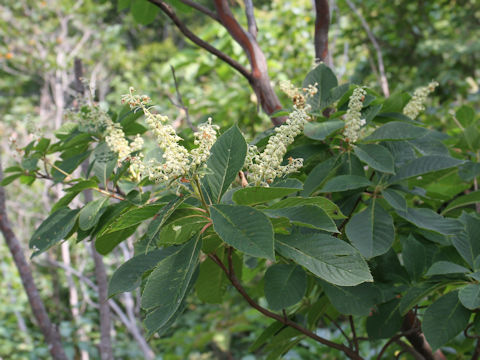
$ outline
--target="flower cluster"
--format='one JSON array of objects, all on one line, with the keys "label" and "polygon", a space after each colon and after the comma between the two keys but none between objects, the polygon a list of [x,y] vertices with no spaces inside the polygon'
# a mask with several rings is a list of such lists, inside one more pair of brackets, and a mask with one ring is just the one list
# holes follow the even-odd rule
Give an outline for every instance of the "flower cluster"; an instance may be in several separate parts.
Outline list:
[{"label": "flower cluster", "polygon": [[421,87],[416,89],[412,97],[403,110],[403,114],[413,119],[417,117],[419,113],[425,110],[424,104],[429,94],[432,93],[439,84],[435,81],[433,81],[427,86]]},{"label": "flower cluster", "polygon": [[145,95],[134,95],[134,89],[130,88],[129,93],[122,96],[122,102],[129,104],[132,109],[140,108],[143,112],[148,126],[155,136],[159,146],[163,151],[163,161],[150,160],[147,164],[143,162],[143,154],[131,157],[132,152],[140,150],[143,145],[143,139],[139,136],[129,144],[121,128],[112,123],[107,128],[108,135],[106,141],[110,148],[119,154],[119,161],[130,158],[130,172],[138,181],[143,176],[148,176],[150,180],[158,182],[163,181],[169,182],[177,179],[181,179],[196,171],[208,158],[210,154],[210,148],[216,142],[218,126],[212,125],[210,117],[205,124],[199,125],[198,131],[194,133],[196,148],[189,153],[187,149],[178,143],[183,139],[178,136],[172,125],[168,124],[168,116],[152,113],[147,106],[150,101],[149,97]]},{"label": "flower cluster", "polygon": [[289,80],[280,82],[280,89],[290,98],[291,98],[294,104],[297,108],[301,108],[305,107],[307,99],[313,96],[318,92],[317,83],[313,85],[309,84],[307,88],[300,89],[294,86]]},{"label": "flower cluster", "polygon": [[250,145],[246,156],[245,167],[249,172],[248,176],[253,183],[257,186],[261,185],[268,186],[276,177],[280,177],[296,171],[303,166],[303,159],[297,159],[289,158],[287,165],[281,165],[288,146],[293,142],[295,137],[303,131],[305,125],[309,119],[306,108],[298,108],[294,105],[294,110],[284,124],[279,127],[275,128],[276,134],[270,138],[266,147],[260,154],[256,146]]},{"label": "flower cluster", "polygon": [[362,126],[366,124],[365,119],[362,119],[361,111],[363,106],[363,102],[365,98],[366,92],[362,87],[357,87],[353,92],[349,100],[348,109],[345,115],[345,123],[344,136],[347,142],[351,143],[355,143],[358,139],[360,135],[360,131]]}]

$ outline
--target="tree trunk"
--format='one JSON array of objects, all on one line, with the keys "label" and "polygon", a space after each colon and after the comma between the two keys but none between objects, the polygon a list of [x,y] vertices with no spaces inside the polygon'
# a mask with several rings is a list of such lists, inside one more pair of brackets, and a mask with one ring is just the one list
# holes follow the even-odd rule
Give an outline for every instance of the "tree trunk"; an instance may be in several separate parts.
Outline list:
[{"label": "tree trunk", "polygon": [[[47,313],[43,302],[34,281],[31,269],[25,258],[21,245],[11,227],[6,211],[6,197],[4,187],[0,186],[0,229],[3,234],[8,247],[19,273],[35,318],[48,346],[53,359],[58,360],[68,360],[61,343],[61,339],[59,334],[54,326],[51,322]],[[0,182],[3,178],[3,172],[0,159]]]}]

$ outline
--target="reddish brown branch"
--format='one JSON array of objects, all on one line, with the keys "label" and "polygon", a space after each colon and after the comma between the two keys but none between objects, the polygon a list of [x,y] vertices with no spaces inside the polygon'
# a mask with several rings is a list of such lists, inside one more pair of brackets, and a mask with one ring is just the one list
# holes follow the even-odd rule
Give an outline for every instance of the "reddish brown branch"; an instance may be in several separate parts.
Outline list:
[{"label": "reddish brown branch", "polygon": [[420,329],[421,325],[419,320],[414,312],[411,309],[404,318],[402,329],[405,334],[406,332],[405,338],[406,337],[416,351],[422,355],[426,360],[446,360],[446,358],[442,352],[438,350],[434,353],[429,345]]},{"label": "reddish brown branch", "polygon": [[150,2],[160,8],[160,10],[168,16],[182,33],[184,35],[194,43],[199,46],[211,53],[228,64],[248,79],[250,76],[249,70],[236,61],[210,44],[201,39],[191,32],[188,28],[178,17],[172,8],[162,0],[147,0]]},{"label": "reddish brown branch", "polygon": [[317,335],[311,331],[292,321],[288,318],[270,311],[256,303],[248,294],[240,283],[234,272],[232,257],[232,248],[228,248],[228,269],[223,263],[215,254],[207,254],[225,273],[232,284],[247,302],[252,307],[267,317],[274,319],[284,324],[297,330],[306,336],[322,344],[340,351],[346,354],[349,358],[357,360],[363,360],[360,356],[349,348],[344,345],[335,343]]},{"label": "reddish brown branch", "polygon": [[327,57],[328,53],[328,35],[330,20],[330,13],[328,0],[315,0],[315,11],[316,15],[315,26],[314,40],[315,54],[315,58],[316,62],[320,62],[324,61]]},{"label": "reddish brown branch", "polygon": [[[0,186],[0,229],[4,237],[15,264],[19,272],[22,283],[27,295],[34,316],[47,344],[53,359],[58,360],[68,360],[61,343],[61,339],[59,334],[54,326],[51,322],[37,288],[35,284],[30,266],[26,260],[20,243],[12,229],[7,215],[6,206],[6,199],[4,187]],[[2,166],[0,162],[0,182],[3,178]]]},{"label": "reddish brown branch", "polygon": [[256,39],[258,31],[258,30],[254,14],[254,9],[252,0],[244,0],[246,17],[247,19],[248,28],[248,32]]},{"label": "reddish brown branch", "polygon": [[[248,79],[252,87],[263,110],[269,115],[282,108],[281,104],[271,85],[267,67],[267,62],[264,54],[254,36],[250,33],[242,28],[233,15],[228,4],[227,0],[214,0],[215,7],[220,21],[234,39],[243,49],[248,57],[251,68],[251,73]],[[285,118],[272,118],[272,122],[276,125],[278,125],[285,121]]]},{"label": "reddish brown branch", "polygon": [[359,344],[358,339],[356,333],[354,321],[352,315],[349,316],[349,321],[352,333],[353,340],[354,346],[354,350],[358,355],[359,351]]}]

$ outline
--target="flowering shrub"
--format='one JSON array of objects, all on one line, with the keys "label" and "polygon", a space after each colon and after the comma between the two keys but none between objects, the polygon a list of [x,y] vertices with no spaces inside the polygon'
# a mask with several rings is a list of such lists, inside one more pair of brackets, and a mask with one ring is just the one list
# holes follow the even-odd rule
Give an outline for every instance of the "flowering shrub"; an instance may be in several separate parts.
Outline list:
[{"label": "flowering shrub", "polygon": [[[120,266],[110,280],[110,296],[141,287],[141,305],[145,312],[144,324],[150,334],[165,332],[183,312],[191,292],[207,303],[220,303],[230,283],[252,307],[274,320],[252,347],[252,353],[268,342],[266,349],[280,355],[305,338],[322,343],[353,359],[369,358],[368,349],[359,344],[359,338],[384,341],[378,357],[386,356],[394,341],[402,336],[422,338],[422,331],[434,351],[453,340],[471,344],[479,330],[480,250],[478,243],[479,218],[471,204],[480,200],[474,179],[479,173],[478,159],[467,159],[480,148],[469,132],[476,120],[473,112],[463,109],[455,115],[462,127],[462,137],[448,139],[461,152],[451,153],[444,143],[448,136],[415,121],[435,83],[414,92],[413,98],[401,93],[385,99],[369,89],[347,84],[339,86],[331,70],[321,64],[308,74],[300,90],[288,83],[281,86],[293,102],[286,122],[249,145],[236,124],[219,136],[211,119],[198,126],[192,150],[185,147],[166,117],[155,113],[148,96],[135,94],[132,88],[122,99],[129,107],[111,118],[97,109],[99,124],[88,127],[68,123],[57,135],[56,143],[43,137],[24,148],[24,161],[8,171],[12,174],[4,180],[4,185],[20,176],[26,183],[42,177],[65,184],[65,196],[53,207],[52,212],[31,237],[30,244],[36,256],[63,240],[92,238],[98,251],[105,255],[130,236],[136,236],[136,256]],[[335,320],[349,319],[351,327],[343,344],[316,333],[318,328]],[[156,157],[143,153],[145,127],[137,122],[143,116],[162,153]],[[95,190],[101,197],[79,209],[71,209],[68,204],[85,189]],[[84,162],[89,162],[86,175],[74,170]],[[263,289],[250,296],[249,288],[264,282]],[[149,222],[145,230],[138,232],[139,225]],[[464,330],[466,336],[452,340]]]}]

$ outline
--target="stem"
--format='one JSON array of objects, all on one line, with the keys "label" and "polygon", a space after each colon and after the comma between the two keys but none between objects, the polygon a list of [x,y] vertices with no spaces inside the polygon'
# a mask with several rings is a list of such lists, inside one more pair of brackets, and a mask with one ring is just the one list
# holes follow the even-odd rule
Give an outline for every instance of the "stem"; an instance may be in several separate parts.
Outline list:
[{"label": "stem", "polygon": [[353,341],[354,345],[354,349],[357,354],[359,353],[359,345],[356,333],[355,327],[354,320],[352,315],[349,316],[349,321],[352,333]]},{"label": "stem", "polygon": [[240,283],[234,272],[232,260],[232,248],[230,247],[228,251],[228,269],[218,257],[214,254],[207,254],[225,273],[232,284],[247,302],[252,307],[267,317],[274,319],[285,325],[293,328],[310,338],[318,342],[327,346],[343,352],[350,358],[356,360],[362,360],[362,358],[349,348],[344,345],[335,343],[319,336],[313,332],[292,321],[288,318],[272,312],[264,308],[255,302],[247,293]]}]

